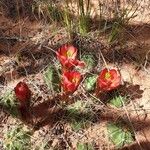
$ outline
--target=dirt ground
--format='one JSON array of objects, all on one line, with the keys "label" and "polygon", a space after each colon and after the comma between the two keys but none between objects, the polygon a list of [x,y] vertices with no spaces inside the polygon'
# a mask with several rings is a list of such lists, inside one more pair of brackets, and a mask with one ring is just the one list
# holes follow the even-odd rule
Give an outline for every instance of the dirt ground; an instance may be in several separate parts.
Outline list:
[{"label": "dirt ground", "polygon": [[[124,91],[131,94],[131,100],[129,104],[120,109],[114,109],[109,106],[107,107],[97,108],[97,115],[96,113],[97,120],[89,127],[79,132],[73,132],[70,127],[69,122],[65,121],[62,121],[63,116],[62,114],[66,115],[65,111],[56,106],[57,96],[52,95],[52,96],[47,95],[47,91],[43,85],[44,83],[42,78],[44,69],[50,64],[57,60],[54,59],[55,55],[53,51],[56,51],[59,46],[67,42],[68,36],[64,28],[53,25],[43,23],[41,20],[32,20],[28,17],[21,18],[17,21],[8,17],[7,17],[0,12],[0,92],[2,93],[8,89],[13,89],[18,82],[23,80],[27,82],[32,90],[33,97],[32,99],[33,107],[31,108],[32,116],[29,120],[23,121],[27,127],[33,130],[32,146],[40,145],[44,139],[52,139],[48,141],[52,146],[58,145],[59,149],[75,149],[75,146],[78,141],[94,142],[96,148],[104,150],[112,149],[112,145],[108,139],[106,126],[107,122],[111,121],[115,122],[120,117],[126,120],[128,119],[133,126],[135,137],[135,142],[122,149],[145,150],[150,150],[150,25],[146,23],[141,25],[132,24],[127,27],[125,39],[126,43],[120,50],[117,45],[110,47],[108,47],[106,40],[103,36],[96,38],[96,43],[100,43],[106,47],[101,50],[110,67],[114,66],[120,69],[124,84],[126,82],[130,83],[128,87],[122,87]],[[3,141],[4,132],[12,125],[14,125],[18,122],[23,122],[18,119],[14,118],[6,111],[1,106],[0,121],[0,137]],[[99,64],[102,65],[100,60]],[[84,42],[84,43],[86,47],[86,42]],[[30,148],[34,150],[34,147]]]}]

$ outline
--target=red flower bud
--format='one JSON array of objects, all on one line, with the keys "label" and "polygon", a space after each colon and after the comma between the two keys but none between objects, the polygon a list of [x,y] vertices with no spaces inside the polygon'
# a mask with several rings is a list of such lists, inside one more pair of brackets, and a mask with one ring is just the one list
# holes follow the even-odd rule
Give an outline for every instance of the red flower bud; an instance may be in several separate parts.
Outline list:
[{"label": "red flower bud", "polygon": [[69,92],[73,93],[77,88],[79,85],[81,78],[81,74],[79,72],[75,71],[70,71],[72,72],[64,72],[62,78],[62,82],[61,83],[63,88],[65,92]]},{"label": "red flower bud", "polygon": [[27,106],[29,104],[31,96],[31,92],[26,83],[24,82],[19,82],[14,89],[16,97],[19,101],[21,106]]},{"label": "red flower bud", "polygon": [[56,53],[57,57],[59,60],[61,64],[64,68],[70,69],[74,67],[75,66],[81,66],[81,67],[85,66],[85,63],[76,59],[77,55],[77,48],[73,47],[75,46],[64,44],[66,45],[64,45],[58,49],[58,51]]},{"label": "red flower bud", "polygon": [[100,73],[99,77],[98,78],[98,85],[101,91],[109,91],[117,88],[121,83],[121,76],[119,72],[117,70],[113,69],[108,70],[106,67],[105,69],[103,69]]}]

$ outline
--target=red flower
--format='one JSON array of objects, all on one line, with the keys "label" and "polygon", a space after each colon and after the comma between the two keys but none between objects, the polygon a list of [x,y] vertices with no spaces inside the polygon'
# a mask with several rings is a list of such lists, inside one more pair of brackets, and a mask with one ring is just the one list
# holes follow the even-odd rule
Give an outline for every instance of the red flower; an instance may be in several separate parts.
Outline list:
[{"label": "red flower", "polygon": [[73,93],[77,88],[80,82],[81,78],[81,74],[79,72],[75,71],[70,71],[72,72],[64,72],[62,78],[62,82],[61,83],[63,88],[65,92],[72,92]]},{"label": "red flower", "polygon": [[81,67],[85,65],[84,62],[80,61],[76,59],[77,55],[77,48],[73,47],[75,46],[64,44],[66,45],[64,45],[58,49],[58,51],[56,53],[57,57],[62,65],[64,67],[68,69],[70,69],[74,67],[75,66],[81,66]]},{"label": "red flower", "polygon": [[121,83],[121,76],[117,70],[113,69],[108,70],[107,68],[106,68],[102,70],[98,78],[98,85],[101,91],[109,91],[117,88]]},{"label": "red flower", "polygon": [[24,82],[19,82],[14,89],[16,97],[19,101],[21,106],[27,106],[27,104],[29,104],[31,96],[31,92],[26,83]]}]

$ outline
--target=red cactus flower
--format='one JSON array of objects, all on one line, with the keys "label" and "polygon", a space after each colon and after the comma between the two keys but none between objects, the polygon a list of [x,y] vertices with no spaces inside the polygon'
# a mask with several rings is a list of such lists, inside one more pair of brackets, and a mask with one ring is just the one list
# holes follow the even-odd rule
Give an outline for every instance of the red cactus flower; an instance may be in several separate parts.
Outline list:
[{"label": "red cactus flower", "polygon": [[68,69],[70,69],[74,67],[75,66],[81,66],[81,67],[85,65],[84,62],[80,61],[76,59],[77,55],[77,48],[75,48],[75,47],[71,45],[66,44],[64,45],[58,49],[58,51],[56,53],[57,57],[59,60],[62,66]]},{"label": "red cactus flower", "polygon": [[14,89],[16,97],[19,101],[21,106],[23,107],[28,105],[30,101],[31,96],[31,92],[26,83],[24,82],[19,82]]},{"label": "red cactus flower", "polygon": [[98,85],[101,91],[109,91],[117,88],[121,83],[121,76],[120,74],[117,70],[113,69],[108,70],[107,68],[106,68],[102,70],[98,78]]},{"label": "red cactus flower", "polygon": [[72,72],[64,72],[62,78],[62,82],[61,83],[63,88],[66,93],[69,92],[73,93],[77,88],[81,80],[81,74],[79,72],[75,71],[70,71]]}]

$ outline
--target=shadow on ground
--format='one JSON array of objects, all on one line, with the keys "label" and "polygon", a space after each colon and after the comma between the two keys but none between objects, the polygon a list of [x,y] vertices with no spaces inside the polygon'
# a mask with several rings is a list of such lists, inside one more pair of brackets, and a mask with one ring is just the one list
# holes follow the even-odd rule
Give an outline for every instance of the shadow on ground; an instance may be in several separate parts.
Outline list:
[{"label": "shadow on ground", "polygon": [[142,142],[138,143],[140,144],[136,143],[135,143],[127,147],[122,148],[121,150],[149,150],[150,146],[150,141],[144,141]]}]

